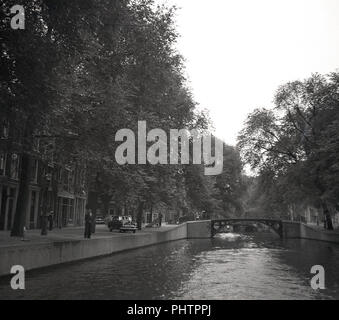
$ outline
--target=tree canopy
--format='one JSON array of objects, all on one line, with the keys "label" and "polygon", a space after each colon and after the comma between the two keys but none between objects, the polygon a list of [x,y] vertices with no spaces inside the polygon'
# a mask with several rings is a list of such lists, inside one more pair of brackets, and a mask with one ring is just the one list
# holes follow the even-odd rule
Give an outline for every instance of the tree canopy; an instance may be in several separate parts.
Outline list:
[{"label": "tree canopy", "polygon": [[339,106],[339,73],[333,73],[325,76],[316,74],[306,80],[287,83],[278,89],[275,98],[275,105],[273,109],[257,109],[249,116],[244,128],[240,134],[238,146],[244,159],[260,176],[260,185],[266,190],[267,200],[272,207],[274,203],[280,204],[273,211],[286,211],[288,204],[304,202],[323,208],[326,213],[331,210],[327,207],[336,207],[339,201],[338,184],[338,160],[339,133],[338,128]]},{"label": "tree canopy", "polygon": [[[224,186],[227,180],[235,193],[242,167],[235,150],[227,150],[230,156],[229,167],[218,181],[203,176],[201,167],[174,165],[169,166],[133,165],[118,166],[114,159],[114,152],[118,144],[114,139],[117,131],[122,128],[128,128],[136,132],[138,121],[147,121],[147,126],[168,131],[172,128],[196,129],[202,134],[211,130],[211,124],[206,113],[198,111],[184,75],[183,57],[174,49],[178,35],[174,25],[176,7],[156,6],[153,0],[59,0],[25,0],[20,4],[25,8],[26,28],[21,31],[9,29],[9,9],[16,2],[9,0],[1,3],[0,10],[5,18],[0,30],[2,39],[1,58],[0,98],[2,106],[0,116],[10,122],[11,132],[10,143],[1,147],[7,151],[21,154],[21,170],[19,195],[23,200],[16,210],[13,236],[22,233],[29,182],[27,173],[32,156],[48,161],[41,150],[50,148],[55,162],[64,165],[68,164],[84,166],[88,174],[88,189],[96,194],[95,201],[101,200],[104,212],[112,199],[120,206],[129,206],[134,209],[159,203],[176,210],[189,209],[205,210],[212,213],[215,208],[215,200],[221,201],[223,210],[229,210],[227,202],[240,208],[233,197],[239,197],[238,193],[232,194]],[[40,141],[40,152],[35,151],[36,140]]]}]

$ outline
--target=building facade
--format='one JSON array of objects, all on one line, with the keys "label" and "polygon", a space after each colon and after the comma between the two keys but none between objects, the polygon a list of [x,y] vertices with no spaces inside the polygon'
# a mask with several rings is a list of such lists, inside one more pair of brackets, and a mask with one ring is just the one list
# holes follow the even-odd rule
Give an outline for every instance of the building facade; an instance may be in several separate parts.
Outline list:
[{"label": "building facade", "polygon": [[[85,179],[86,175],[85,169],[78,165],[67,165],[56,163],[53,159],[53,152],[46,152],[46,148],[41,148],[38,141],[30,157],[29,180],[30,178],[28,199],[26,204],[25,221],[25,225],[26,229],[34,229],[41,228],[43,215],[52,214],[54,226],[58,227],[77,226],[83,225],[84,221],[85,209],[87,196]],[[21,157],[19,153],[13,152],[13,148],[8,148],[9,132],[9,127],[5,121],[2,121],[0,129],[0,231],[12,229],[15,214],[18,201],[22,200],[18,198],[20,181]]]}]

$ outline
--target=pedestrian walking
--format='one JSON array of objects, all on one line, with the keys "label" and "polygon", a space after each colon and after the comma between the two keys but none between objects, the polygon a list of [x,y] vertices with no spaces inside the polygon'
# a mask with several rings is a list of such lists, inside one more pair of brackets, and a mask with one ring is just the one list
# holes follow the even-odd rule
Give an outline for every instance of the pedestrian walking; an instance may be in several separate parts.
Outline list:
[{"label": "pedestrian walking", "polygon": [[86,206],[85,223],[85,230],[84,237],[88,239],[92,238],[91,237],[92,229],[93,217],[91,209],[87,206]]},{"label": "pedestrian walking", "polygon": [[49,231],[52,231],[53,229],[54,216],[54,212],[52,211],[50,211],[48,217]]}]

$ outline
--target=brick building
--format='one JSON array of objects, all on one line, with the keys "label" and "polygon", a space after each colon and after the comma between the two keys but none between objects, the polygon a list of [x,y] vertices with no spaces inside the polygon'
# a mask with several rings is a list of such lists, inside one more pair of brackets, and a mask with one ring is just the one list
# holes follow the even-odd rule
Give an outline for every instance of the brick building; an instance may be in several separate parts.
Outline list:
[{"label": "brick building", "polygon": [[[57,163],[53,160],[53,152],[47,151],[45,147],[46,143],[41,147],[38,140],[31,159],[31,167],[29,171],[30,179],[28,200],[26,206],[26,217],[25,228],[30,229],[41,228],[41,217],[44,211],[47,213],[53,211],[54,215],[54,225],[58,227],[75,226],[83,225],[87,195],[86,188],[86,171],[84,167],[77,164],[68,165]],[[13,150],[12,144],[9,148],[9,127],[7,123],[3,121],[0,128],[0,230],[11,230],[18,201],[18,195],[20,179],[21,161],[21,156]]]}]

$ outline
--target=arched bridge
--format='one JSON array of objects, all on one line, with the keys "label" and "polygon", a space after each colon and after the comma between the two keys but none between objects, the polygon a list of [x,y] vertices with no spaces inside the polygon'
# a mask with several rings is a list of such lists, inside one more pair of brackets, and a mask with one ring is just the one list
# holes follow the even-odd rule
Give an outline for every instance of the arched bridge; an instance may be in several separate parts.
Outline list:
[{"label": "arched bridge", "polygon": [[273,230],[282,238],[283,236],[283,221],[281,220],[276,219],[260,218],[224,218],[226,219],[221,219],[211,220],[211,234],[213,238],[215,234],[225,232],[225,227],[229,225],[234,225],[239,224],[242,222],[250,222],[263,224],[268,226]]}]

